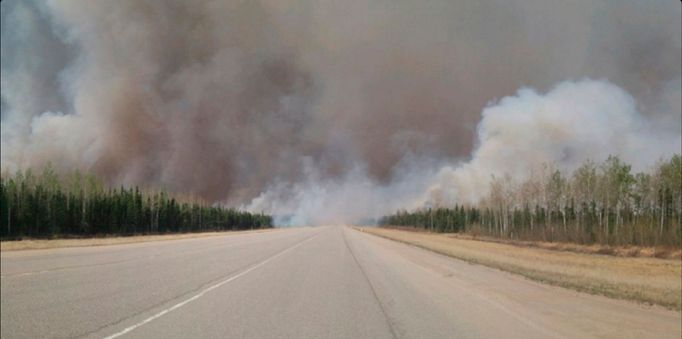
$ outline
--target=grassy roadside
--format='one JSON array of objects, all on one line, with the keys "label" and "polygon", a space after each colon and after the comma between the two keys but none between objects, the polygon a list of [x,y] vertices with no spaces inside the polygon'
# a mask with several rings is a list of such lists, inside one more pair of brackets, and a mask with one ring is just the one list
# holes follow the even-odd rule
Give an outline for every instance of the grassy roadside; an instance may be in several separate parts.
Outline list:
[{"label": "grassy roadside", "polygon": [[156,235],[122,236],[91,238],[65,239],[36,239],[3,241],[0,242],[0,252],[14,251],[74,247],[80,247],[101,246],[156,241],[162,241],[184,239],[207,237],[221,235],[253,233],[265,232],[273,230],[274,228],[262,229],[238,231],[206,232]]},{"label": "grassy roadside", "polygon": [[356,229],[371,234],[413,245],[462,260],[495,268],[524,276],[530,279],[593,294],[599,294],[614,298],[631,300],[663,306],[670,309],[682,310],[682,261],[678,259],[669,259],[613,256],[559,251],[536,247],[524,247],[508,244],[459,238],[441,234],[414,232],[392,229],[366,227]]},{"label": "grassy roadside", "polygon": [[448,234],[448,236],[461,239],[501,243],[522,247],[533,247],[558,251],[568,251],[577,253],[592,254],[600,254],[624,257],[651,257],[667,259],[682,259],[682,249],[662,246],[656,247],[630,246],[614,246],[594,244],[590,245],[586,245],[564,242],[553,242],[533,241],[513,240],[497,238],[485,236],[475,236],[464,234]]}]

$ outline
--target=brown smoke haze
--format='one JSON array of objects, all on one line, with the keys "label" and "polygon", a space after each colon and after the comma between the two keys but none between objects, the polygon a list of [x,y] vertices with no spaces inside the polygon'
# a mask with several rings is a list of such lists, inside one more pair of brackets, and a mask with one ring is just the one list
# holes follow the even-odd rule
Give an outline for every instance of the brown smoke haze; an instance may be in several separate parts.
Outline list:
[{"label": "brown smoke haze", "polygon": [[406,208],[478,199],[492,174],[526,175],[531,167],[547,161],[569,170],[586,159],[600,160],[617,153],[637,169],[644,169],[681,148],[681,13],[676,1],[520,1],[511,6],[507,1],[70,1],[2,1],[2,169],[10,171],[52,163],[58,170],[78,169],[95,172],[114,184],[134,184],[196,194],[217,203],[292,217],[287,224],[350,223]]}]

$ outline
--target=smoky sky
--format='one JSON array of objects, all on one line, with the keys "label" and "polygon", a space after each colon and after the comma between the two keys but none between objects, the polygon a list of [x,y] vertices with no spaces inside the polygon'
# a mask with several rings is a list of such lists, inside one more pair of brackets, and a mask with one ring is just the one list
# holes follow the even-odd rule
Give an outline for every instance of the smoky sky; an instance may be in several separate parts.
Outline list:
[{"label": "smoky sky", "polygon": [[[330,201],[353,199],[349,186],[364,194],[364,206],[395,196],[422,196],[431,176],[444,180],[443,168],[454,168],[463,162],[475,162],[483,143],[481,128],[495,123],[485,119],[486,108],[511,102],[532,103],[531,111],[561,97],[567,105],[589,99],[594,91],[605,91],[599,98],[632,101],[623,109],[631,124],[623,128],[647,140],[637,121],[643,120],[649,135],[672,135],[656,141],[650,149],[673,150],[680,134],[681,17],[679,4],[673,1],[518,1],[374,1],[2,1],[2,169],[10,171],[52,163],[59,171],[78,169],[95,172],[112,184],[138,185],[192,193],[223,204],[284,213],[294,211],[321,190]],[[580,119],[601,121],[602,106],[586,107]],[[369,212],[351,213],[354,204],[343,202],[334,217],[348,213],[358,218]],[[509,128],[544,128],[513,120]],[[567,123],[565,128],[580,129],[580,124]],[[608,114],[608,119],[621,119],[620,113]],[[538,98],[518,89],[531,88]],[[612,150],[606,140],[601,154]]]}]

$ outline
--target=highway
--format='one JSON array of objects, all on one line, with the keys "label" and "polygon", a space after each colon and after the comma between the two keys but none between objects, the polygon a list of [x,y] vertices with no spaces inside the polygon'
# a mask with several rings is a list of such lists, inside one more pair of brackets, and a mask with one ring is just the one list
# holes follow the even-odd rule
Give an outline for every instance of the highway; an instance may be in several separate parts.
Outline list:
[{"label": "highway", "polygon": [[681,338],[682,322],[679,312],[576,292],[531,281],[515,275],[449,258],[429,251],[366,234],[348,227],[330,226],[283,229],[259,233],[229,234],[200,238],[105,246],[5,252],[1,253],[1,338],[385,338]]}]

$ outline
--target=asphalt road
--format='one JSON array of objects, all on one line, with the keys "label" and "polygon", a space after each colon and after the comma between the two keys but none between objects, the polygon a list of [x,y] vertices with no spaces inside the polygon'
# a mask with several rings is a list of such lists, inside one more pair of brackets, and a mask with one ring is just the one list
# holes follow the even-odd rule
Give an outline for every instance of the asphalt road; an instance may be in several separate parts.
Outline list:
[{"label": "asphalt road", "polygon": [[682,328],[680,313],[571,291],[536,283],[514,275],[448,258],[428,251],[362,233],[346,227],[320,227],[279,230],[269,232],[97,247],[9,252],[1,254],[1,337],[7,338],[77,337],[194,338],[549,338],[555,337],[650,338],[681,338]]}]

